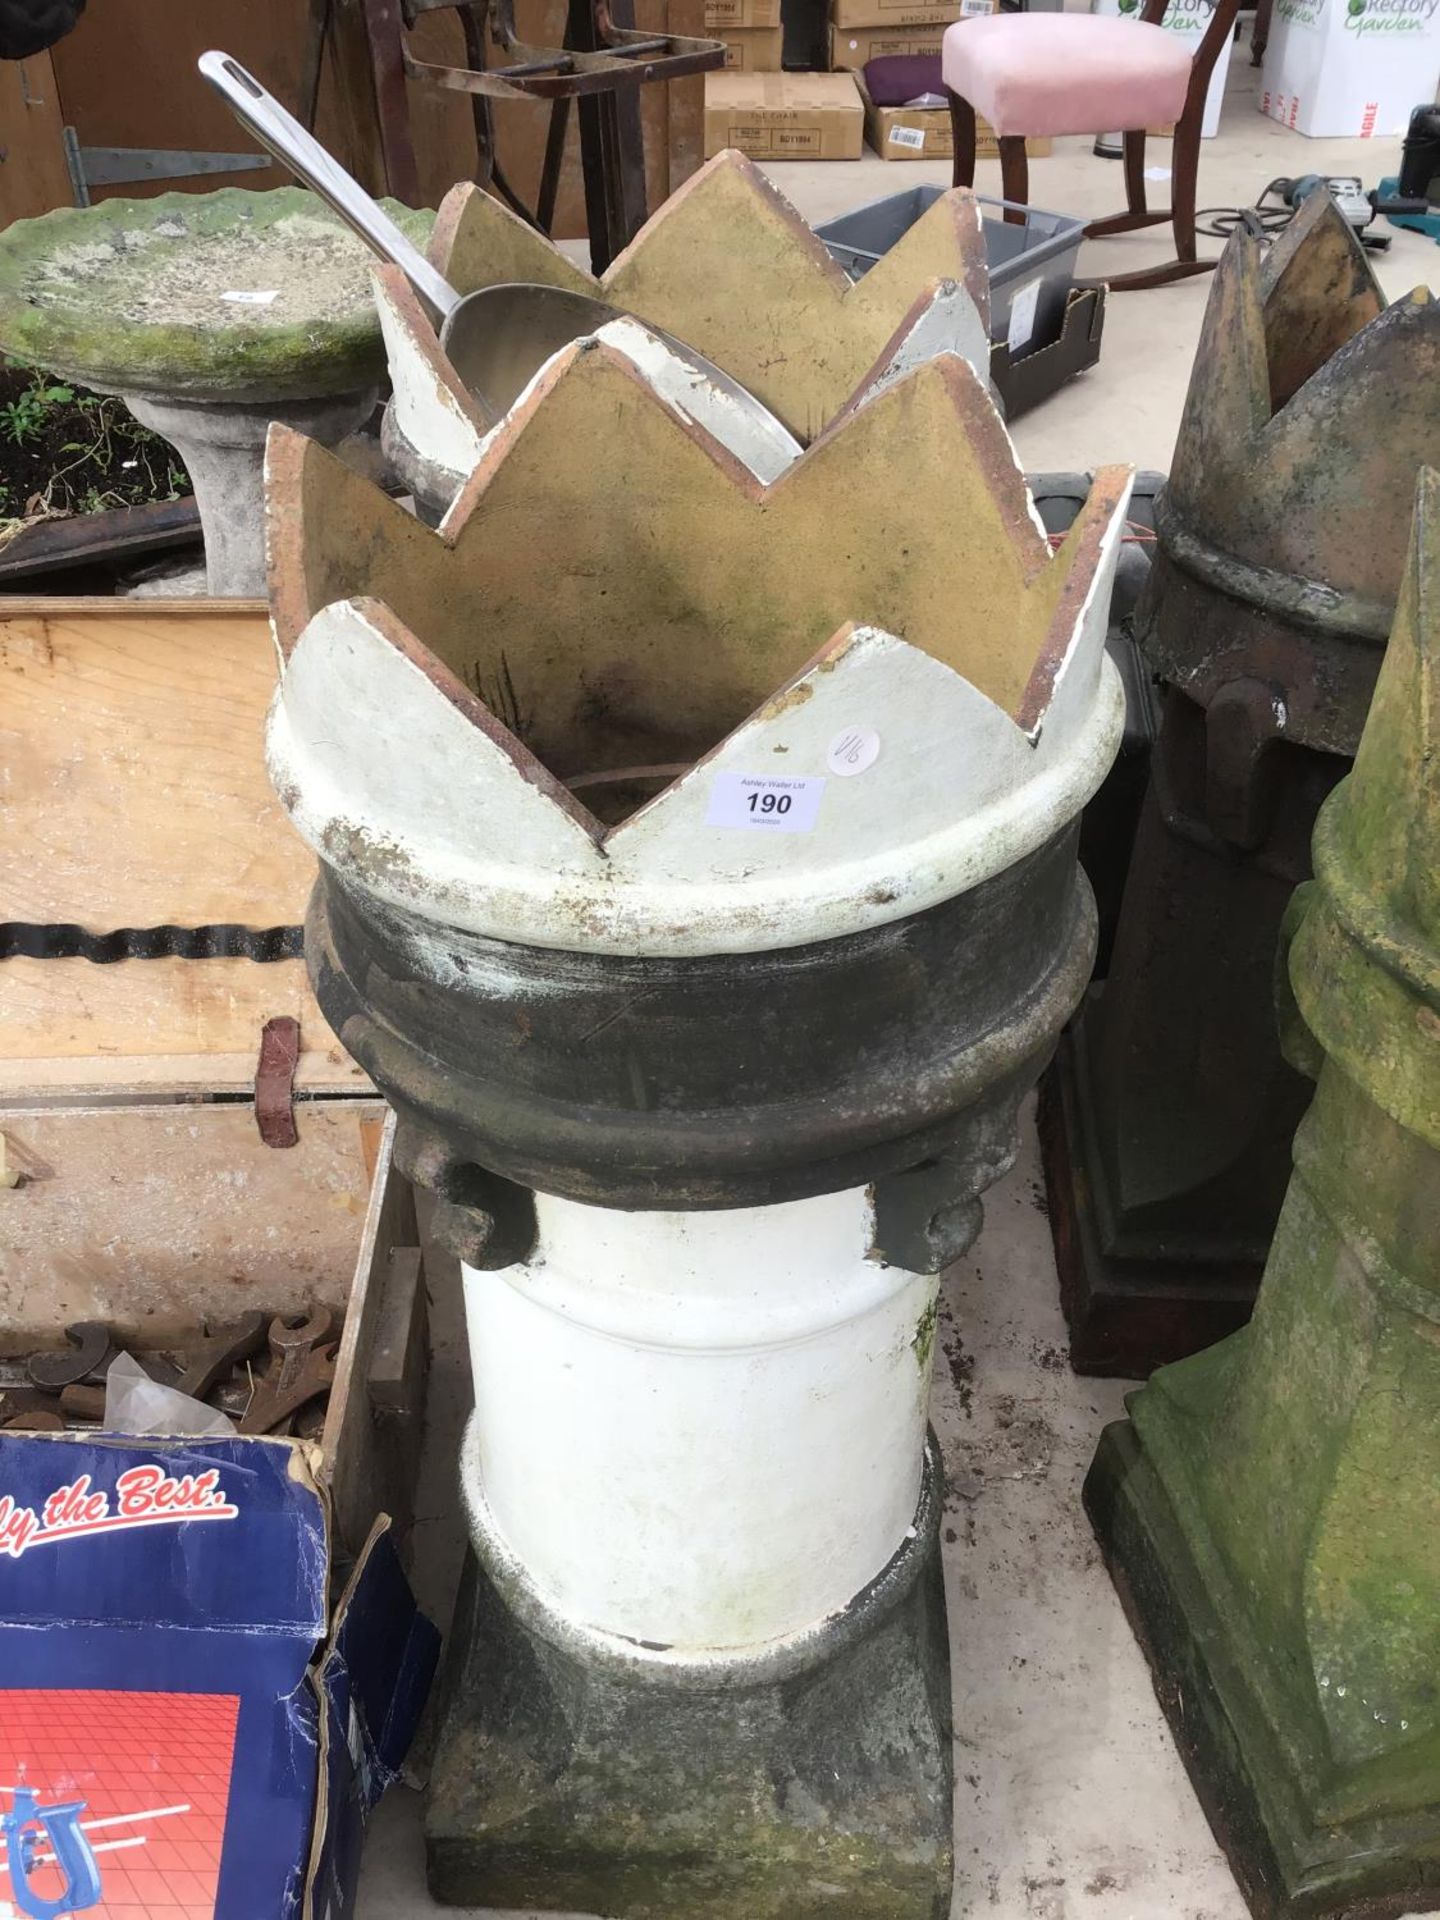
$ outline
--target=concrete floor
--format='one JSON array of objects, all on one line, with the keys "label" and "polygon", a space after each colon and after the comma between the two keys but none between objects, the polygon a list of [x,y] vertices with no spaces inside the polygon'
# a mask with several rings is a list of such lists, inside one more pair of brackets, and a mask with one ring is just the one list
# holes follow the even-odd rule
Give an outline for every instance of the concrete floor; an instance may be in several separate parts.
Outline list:
[{"label": "concrete floor", "polygon": [[[1069,1373],[1033,1127],[1027,1118],[1020,1163],[987,1199],[985,1231],[972,1256],[945,1279],[933,1409],[950,1479],[944,1554],[955,1665],[957,1920],[1245,1920],[1246,1911],[1191,1793],[1079,1507],[1079,1486],[1101,1426],[1121,1413],[1123,1384],[1082,1380]],[[1112,296],[1100,365],[1016,425],[1021,460],[1031,470],[1087,468],[1109,460],[1167,469],[1209,282],[1200,278],[1166,289]],[[1250,204],[1273,176],[1311,171],[1361,173],[1369,187],[1399,162],[1389,142],[1310,142],[1259,116],[1254,103],[1257,75],[1237,48],[1221,131],[1202,153],[1201,204]],[[416,1544],[422,1600],[444,1624],[462,1552],[452,1462],[469,1394],[453,1271],[431,1270],[438,1334],[429,1441]],[[443,1912],[425,1894],[418,1793],[401,1787],[380,1807],[368,1842],[357,1920],[412,1920]],[[949,170],[937,163],[887,164],[872,156],[857,163],[799,163],[773,169],[778,183],[812,222]],[[1116,209],[1124,197],[1118,164],[1095,160],[1077,139],[1032,165],[1031,199],[1038,207],[1090,216]],[[1391,297],[1438,274],[1440,255],[1427,238],[1399,232],[1377,269]],[[1167,230],[1085,245],[1079,269],[1091,277],[1168,257]],[[998,194],[998,166],[981,162],[979,190]],[[1168,142],[1154,142],[1152,165],[1168,163]]]}]

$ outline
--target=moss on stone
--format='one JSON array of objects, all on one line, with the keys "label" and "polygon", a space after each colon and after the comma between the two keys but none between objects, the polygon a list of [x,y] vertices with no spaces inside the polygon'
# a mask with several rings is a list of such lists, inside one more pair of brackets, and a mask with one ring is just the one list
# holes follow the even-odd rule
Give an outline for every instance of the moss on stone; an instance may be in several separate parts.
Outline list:
[{"label": "moss on stone", "polygon": [[[371,253],[314,195],[297,186],[261,192],[228,187],[207,194],[169,193],[147,200],[112,199],[85,209],[65,208],[15,223],[0,236],[0,349],[102,390],[239,401],[323,396],[365,386],[380,376],[385,358],[369,280]],[[434,217],[386,201],[386,209],[412,240],[423,246]],[[276,297],[256,300],[226,298],[236,293]]]},{"label": "moss on stone", "polygon": [[492,1845],[462,1842],[432,1850],[431,1886],[441,1897],[467,1901],[479,1871],[487,1902],[522,1910],[541,1901],[549,1908],[572,1904],[580,1912],[594,1899],[598,1877],[606,1889],[607,1908],[632,1920],[792,1920],[912,1920],[948,1910],[947,1877],[934,1860],[911,1857],[862,1835],[839,1832],[802,1834],[793,1829],[745,1821],[731,1828],[717,1848],[717,1829],[710,1826],[660,1841],[641,1827],[621,1823],[616,1830],[569,1835],[539,1827],[530,1841],[506,1836]]},{"label": "moss on stone", "polygon": [[938,1294],[929,1304],[920,1317],[910,1345],[916,1354],[922,1381],[928,1384],[930,1376],[939,1305]]}]

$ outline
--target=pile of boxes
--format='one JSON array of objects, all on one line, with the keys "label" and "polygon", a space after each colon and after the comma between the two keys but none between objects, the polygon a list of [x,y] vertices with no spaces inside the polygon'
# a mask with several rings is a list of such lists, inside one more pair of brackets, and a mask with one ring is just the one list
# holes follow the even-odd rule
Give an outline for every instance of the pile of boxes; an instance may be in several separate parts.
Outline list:
[{"label": "pile of boxes", "polygon": [[[727,41],[726,70],[706,77],[706,156],[733,145],[753,159],[858,159],[866,142],[885,160],[948,159],[954,150],[946,106],[876,106],[865,89],[864,70],[871,60],[892,56],[940,54],[944,31],[958,20],[999,10],[1000,0],[830,0],[828,72],[782,72],[783,36],[780,0],[706,0],[706,30]],[[998,150],[991,130],[982,120],[978,126],[979,155],[993,157]],[[1031,140],[1032,155],[1050,151],[1049,140]]]},{"label": "pile of boxes", "polygon": [[725,40],[727,48],[725,71],[729,73],[778,73],[782,69],[783,33],[781,18],[781,0],[706,0],[705,21],[707,33]]}]

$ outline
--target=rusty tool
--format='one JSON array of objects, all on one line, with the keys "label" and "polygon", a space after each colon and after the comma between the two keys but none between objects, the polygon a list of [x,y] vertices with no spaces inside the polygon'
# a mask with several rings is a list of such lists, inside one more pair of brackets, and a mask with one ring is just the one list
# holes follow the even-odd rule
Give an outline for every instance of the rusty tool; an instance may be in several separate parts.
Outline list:
[{"label": "rusty tool", "polygon": [[35,1412],[54,1410],[55,1402],[54,1395],[32,1386],[8,1388],[0,1392],[0,1426],[12,1419]]},{"label": "rusty tool", "polygon": [[308,1313],[276,1316],[269,1324],[268,1339],[275,1364],[267,1383],[282,1392],[298,1378],[311,1352],[331,1339],[334,1329],[333,1315],[327,1308],[312,1308]]},{"label": "rusty tool", "polygon": [[329,1309],[313,1308],[306,1314],[278,1315],[270,1321],[267,1340],[273,1357],[270,1371],[255,1385],[241,1421],[241,1431],[274,1431],[285,1417],[272,1414],[263,1426],[251,1427],[246,1424],[252,1411],[273,1408],[286,1398],[300,1380],[311,1356],[333,1333],[333,1317]]},{"label": "rusty tool", "polygon": [[296,1438],[317,1441],[321,1439],[328,1416],[328,1400],[317,1399],[311,1402],[296,1415],[292,1423],[292,1430]]},{"label": "rusty tool", "polygon": [[[182,1352],[183,1371],[174,1383],[175,1390],[201,1400],[205,1400],[228,1372],[260,1351],[267,1339],[267,1315],[256,1309],[245,1314],[231,1326],[204,1338]],[[283,1322],[272,1321],[268,1328],[270,1332]],[[327,1316],[324,1332],[330,1330]]]},{"label": "rusty tool", "polygon": [[64,1387],[84,1381],[103,1382],[105,1370],[118,1351],[109,1326],[104,1322],[84,1321],[68,1325],[65,1330],[68,1350],[44,1351],[31,1356],[27,1364],[27,1372],[32,1383],[40,1389],[57,1393]]},{"label": "rusty tool", "polygon": [[333,1342],[323,1347],[310,1347],[304,1351],[298,1367],[283,1386],[280,1379],[263,1379],[258,1385],[250,1406],[240,1423],[240,1432],[246,1434],[278,1433],[303,1408],[330,1391],[334,1379],[338,1342]]},{"label": "rusty tool", "polygon": [[102,1387],[77,1383],[62,1388],[59,1398],[60,1412],[67,1417],[87,1421],[104,1421],[107,1391]]},{"label": "rusty tool", "polygon": [[207,1403],[217,1410],[238,1421],[248,1409],[254,1394],[254,1376],[247,1372],[238,1372],[229,1380],[220,1382],[206,1395]]}]

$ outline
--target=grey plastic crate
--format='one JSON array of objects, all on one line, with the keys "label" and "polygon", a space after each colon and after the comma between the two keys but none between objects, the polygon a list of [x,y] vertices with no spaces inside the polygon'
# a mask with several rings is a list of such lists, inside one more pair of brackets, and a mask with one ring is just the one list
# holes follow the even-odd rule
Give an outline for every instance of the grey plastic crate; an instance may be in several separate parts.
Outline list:
[{"label": "grey plastic crate", "polygon": [[[1008,223],[1003,216],[1011,203],[980,196],[991,291],[991,337],[1007,339],[1013,302],[1022,289],[1036,282],[1039,287],[1031,337],[1043,341],[1058,335],[1083,233],[1083,220],[1028,207],[1015,208],[1025,216],[1021,223]],[[857,280],[915,224],[945,189],[937,185],[919,185],[877,200],[815,228],[831,255]]]}]

